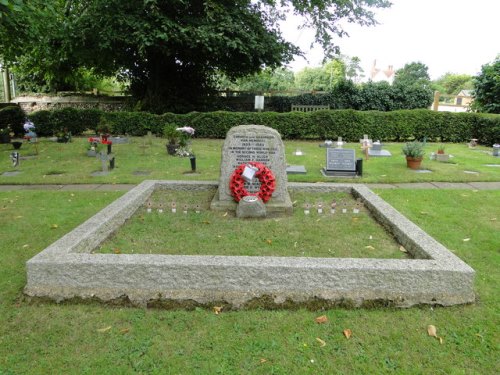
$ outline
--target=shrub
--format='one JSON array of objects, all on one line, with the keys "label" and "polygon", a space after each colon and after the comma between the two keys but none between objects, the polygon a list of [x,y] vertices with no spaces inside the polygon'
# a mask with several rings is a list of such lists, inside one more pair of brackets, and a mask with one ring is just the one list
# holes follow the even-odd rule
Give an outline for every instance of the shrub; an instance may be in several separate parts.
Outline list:
[{"label": "shrub", "polygon": [[0,129],[4,129],[10,127],[11,131],[17,136],[23,136],[25,132],[23,127],[26,117],[25,112],[18,106],[12,105],[0,109]]}]

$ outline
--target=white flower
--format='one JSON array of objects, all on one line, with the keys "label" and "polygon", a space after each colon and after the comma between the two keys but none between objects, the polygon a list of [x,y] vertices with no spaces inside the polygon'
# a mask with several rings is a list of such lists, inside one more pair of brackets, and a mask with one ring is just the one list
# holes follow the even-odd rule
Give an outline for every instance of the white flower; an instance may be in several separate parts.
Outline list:
[{"label": "white flower", "polygon": [[35,125],[30,120],[26,120],[26,121],[23,126],[25,131],[25,132],[29,132],[30,130],[35,128]]},{"label": "white flower", "polygon": [[195,129],[191,127],[187,126],[183,126],[185,127],[177,128],[175,129],[178,131],[184,132],[192,136],[193,134],[194,136]]}]

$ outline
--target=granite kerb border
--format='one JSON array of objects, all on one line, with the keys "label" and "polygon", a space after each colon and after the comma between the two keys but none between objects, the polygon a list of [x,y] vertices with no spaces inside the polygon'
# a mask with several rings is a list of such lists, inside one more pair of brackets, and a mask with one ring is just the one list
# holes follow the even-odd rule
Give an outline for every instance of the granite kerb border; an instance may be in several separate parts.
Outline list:
[{"label": "granite kerb border", "polygon": [[217,188],[217,182],[209,181],[198,182],[147,180],[128,192],[27,262],[27,285],[24,292],[29,295],[48,297],[58,300],[66,298],[96,296],[104,300],[126,295],[135,303],[141,304],[158,296],[206,301],[215,295],[223,296],[226,290],[228,302],[236,306],[244,304],[248,296],[273,295],[276,300],[287,298],[305,300],[309,297],[346,298],[358,301],[386,298],[397,300],[400,307],[421,303],[434,303],[446,305],[474,302],[473,288],[474,271],[466,264],[362,184],[343,184],[327,183],[317,184],[289,183],[289,190],[300,189],[310,191],[346,191],[361,199],[373,215],[418,259],[398,260],[335,258],[238,257],[234,256],[199,256],[90,254],[103,240],[122,225],[148,198],[155,189],[175,189],[196,190]]}]

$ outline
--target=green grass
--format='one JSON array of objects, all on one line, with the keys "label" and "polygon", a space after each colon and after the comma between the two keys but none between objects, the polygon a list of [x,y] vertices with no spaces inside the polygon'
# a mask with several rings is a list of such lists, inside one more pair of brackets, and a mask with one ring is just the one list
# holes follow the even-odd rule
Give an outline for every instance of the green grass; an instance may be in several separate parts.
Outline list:
[{"label": "green grass", "polygon": [[[201,192],[191,192],[187,198],[185,192],[160,191],[153,194],[149,202],[153,207],[150,214],[144,206],[135,214],[108,240],[104,242],[98,252],[103,253],[137,253],[181,255],[225,255],[258,256],[380,258],[403,258],[407,255],[400,251],[397,243],[370,215],[366,209],[358,207],[359,213],[353,213],[357,203],[350,194],[342,193],[319,194],[305,193],[292,193],[291,197],[295,207],[292,216],[251,220],[244,220],[236,218],[233,213],[210,211],[209,207],[215,191]],[[313,207],[306,215],[303,208],[306,203],[314,206],[321,203],[324,208],[321,214]],[[335,214],[330,213],[330,204],[335,199],[338,205]],[[175,202],[179,209],[174,215],[171,211],[171,202]],[[197,204],[200,208],[199,214],[192,208]],[[184,215],[184,205],[190,206]],[[346,209],[348,213],[343,213],[341,209]],[[163,213],[157,212],[161,208]]]},{"label": "green grass", "polygon": [[[86,192],[52,192],[30,191],[0,192],[0,221],[2,244],[0,258],[0,374],[338,374],[497,374],[499,367],[499,291],[500,237],[499,191],[409,190],[379,190],[381,196],[449,248],[476,270],[476,291],[479,299],[474,305],[439,308],[424,307],[399,310],[389,308],[344,310],[340,309],[312,312],[303,309],[271,311],[260,310],[214,313],[210,310],[174,311],[103,306],[96,304],[77,304],[31,303],[22,297],[22,290],[26,282],[24,262],[116,198],[120,193]],[[435,324],[444,344],[426,334],[428,324]],[[328,323],[318,324],[313,320],[320,315],[327,315]],[[348,341],[341,332],[348,327],[354,333]],[[327,344],[322,347],[317,339],[323,340]]]},{"label": "green grass", "polygon": [[[147,179],[192,180],[218,180],[221,154],[222,140],[197,139],[193,140],[193,149],[197,156],[197,175],[187,173],[191,169],[189,159],[170,156],[166,154],[165,139],[153,138],[151,146],[144,138],[133,137],[130,144],[113,144],[113,151],[116,156],[116,169],[107,176],[91,176],[92,172],[101,170],[100,160],[86,156],[87,138],[74,138],[73,143],[61,144],[42,139],[38,146],[39,154],[35,155],[34,145],[24,144],[21,149],[21,156],[36,156],[22,161],[19,170],[23,172],[17,176],[1,176],[3,172],[13,170],[8,160],[13,146],[2,144],[0,146],[0,184],[35,184],[130,183],[135,184]],[[430,181],[457,182],[484,181],[500,181],[500,168],[488,167],[484,164],[500,164],[500,160],[488,154],[491,148],[481,147],[470,149],[464,144],[446,144],[446,152],[454,155],[449,164],[429,160],[430,153],[437,150],[438,144],[428,144],[425,149],[427,154],[421,167],[430,170],[434,173],[420,174],[407,168],[406,163],[401,151],[402,143],[385,144],[383,148],[392,151],[393,157],[371,158],[363,163],[364,173],[363,177],[348,181],[371,183],[421,182]],[[331,182],[346,181],[340,178],[326,178],[322,176],[320,170],[326,163],[325,149],[318,147],[319,141],[285,141],[286,157],[288,164],[305,166],[308,172],[306,175],[289,175],[289,181],[306,182],[327,181]],[[357,157],[362,157],[358,144],[349,144],[344,147],[355,148]],[[295,149],[301,149],[305,156],[293,156]],[[149,172],[149,175],[133,175],[138,172]],[[479,172],[476,174],[468,174],[464,171]]]}]

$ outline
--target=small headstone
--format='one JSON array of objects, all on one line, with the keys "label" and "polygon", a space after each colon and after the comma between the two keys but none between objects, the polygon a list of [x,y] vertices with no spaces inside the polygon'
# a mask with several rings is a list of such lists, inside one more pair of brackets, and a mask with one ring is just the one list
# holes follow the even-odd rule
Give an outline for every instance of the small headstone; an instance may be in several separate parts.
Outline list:
[{"label": "small headstone", "polygon": [[172,202],[171,205],[171,211],[172,213],[176,213],[177,207],[176,209],[177,205],[176,207],[176,202]]},{"label": "small headstone", "polygon": [[307,172],[307,171],[303,165],[289,165],[291,166],[287,166],[286,171],[287,175],[290,174],[306,174]]},{"label": "small headstone", "polygon": [[293,155],[298,156],[303,156],[304,154],[300,149],[296,149],[296,150],[293,154]]},{"label": "small headstone", "polygon": [[242,198],[239,202],[236,211],[236,216],[239,218],[262,218],[266,217],[266,207],[262,200],[258,197],[249,195]]},{"label": "small headstone", "polygon": [[356,166],[355,151],[352,149],[338,149],[328,148],[326,154],[326,166],[321,172],[326,176],[336,176],[347,177],[356,175]]},{"label": "small headstone", "polygon": [[13,168],[14,167],[18,167],[20,164],[20,153],[18,152],[12,152],[10,155],[11,160]]},{"label": "small headstone", "polygon": [[373,143],[371,147],[368,151],[368,155],[372,157],[389,157],[393,155],[387,150],[383,150],[382,148],[382,144],[378,140]]},{"label": "small headstone", "polygon": [[338,139],[336,143],[336,147],[338,148],[342,148],[344,144],[343,140],[342,142],[342,137],[338,137]]}]

